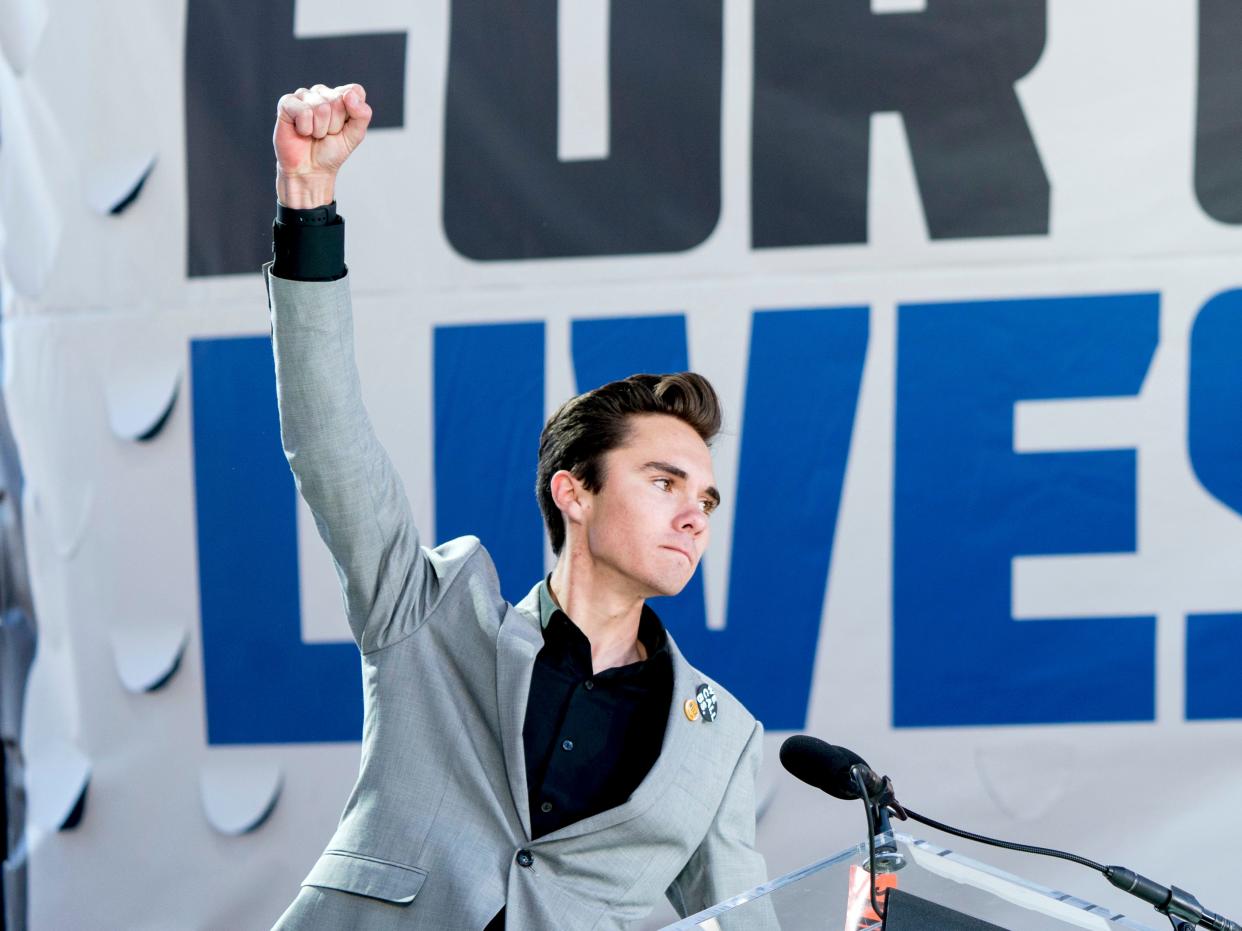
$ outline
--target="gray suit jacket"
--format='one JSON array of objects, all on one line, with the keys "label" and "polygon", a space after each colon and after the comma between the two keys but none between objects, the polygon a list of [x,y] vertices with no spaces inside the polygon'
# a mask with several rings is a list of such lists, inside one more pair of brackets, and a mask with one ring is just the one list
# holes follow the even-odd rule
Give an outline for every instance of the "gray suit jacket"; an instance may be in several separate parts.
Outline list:
[{"label": "gray suit jacket", "polygon": [[349,623],[362,655],[364,716],[360,772],[335,834],[277,928],[481,929],[503,905],[510,929],[619,929],[643,918],[664,892],[683,916],[764,881],[767,871],[755,847],[755,775],[760,761],[762,728],[738,701],[717,684],[719,715],[715,722],[689,721],[681,706],[707,678],[688,664],[670,638],[674,689],[661,756],[627,803],[531,840],[522,732],[533,664],[542,643],[538,586],[516,607],[503,600],[492,560],[476,538],[463,536],[430,550],[421,546],[402,485],[364,411],[354,353],[348,279],[327,283],[284,281],[267,274],[283,444],[298,486],[335,561]]}]

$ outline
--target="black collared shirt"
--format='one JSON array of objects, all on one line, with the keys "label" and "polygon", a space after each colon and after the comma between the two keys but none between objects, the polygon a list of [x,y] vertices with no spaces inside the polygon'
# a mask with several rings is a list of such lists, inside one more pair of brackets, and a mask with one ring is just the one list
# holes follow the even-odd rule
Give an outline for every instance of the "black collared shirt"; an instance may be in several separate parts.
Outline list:
[{"label": "black collared shirt", "polygon": [[659,756],[667,721],[672,689],[672,666],[664,628],[653,610],[644,606],[637,636],[647,651],[647,659],[593,674],[590,641],[562,610],[553,612],[544,631],[545,642],[534,663],[523,732],[532,835],[537,838],[572,823],[624,803],[643,780]]}]

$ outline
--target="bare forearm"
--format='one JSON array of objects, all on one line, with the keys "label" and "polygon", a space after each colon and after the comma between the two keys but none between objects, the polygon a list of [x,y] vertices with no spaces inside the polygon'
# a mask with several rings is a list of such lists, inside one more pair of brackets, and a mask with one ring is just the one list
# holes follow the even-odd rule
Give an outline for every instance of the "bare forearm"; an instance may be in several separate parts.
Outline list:
[{"label": "bare forearm", "polygon": [[290,175],[282,171],[278,165],[276,180],[276,192],[278,201],[285,206],[296,209],[310,209],[331,204],[335,199],[335,173],[310,176]]}]

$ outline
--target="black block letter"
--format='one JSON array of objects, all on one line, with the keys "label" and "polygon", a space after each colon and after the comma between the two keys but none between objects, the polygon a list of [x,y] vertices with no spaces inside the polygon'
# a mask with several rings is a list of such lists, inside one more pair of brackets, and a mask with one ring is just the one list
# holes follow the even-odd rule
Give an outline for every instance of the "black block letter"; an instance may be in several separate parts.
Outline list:
[{"label": "black block letter", "polygon": [[1194,173],[1195,192],[1201,208],[1215,220],[1230,224],[1242,224],[1242,165],[1239,161],[1239,153],[1242,149],[1242,61],[1237,54],[1242,38],[1242,7],[1233,0],[1199,0],[1199,40],[1198,95]]},{"label": "black block letter", "polygon": [[935,239],[1046,234],[1049,227],[1049,184],[1013,85],[1035,65],[1045,45],[1046,0],[928,0],[925,13],[872,14],[869,0],[756,0],[753,134],[752,241],[756,248],[867,242],[869,121],[872,112],[897,111],[903,116],[930,235]]},{"label": "black block letter", "polygon": [[456,0],[453,4],[446,106],[443,221],[448,240],[459,253],[476,261],[680,251],[701,243],[715,227],[720,210],[720,120],[722,76],[722,14],[719,0],[611,0],[609,30],[609,142],[607,158],[561,161],[558,154],[558,0]]},{"label": "black block letter", "polygon": [[406,35],[399,33],[296,39],[293,34],[294,0],[188,0],[185,69],[188,218],[188,274],[193,277],[253,272],[271,255],[271,223],[274,213],[274,158],[270,142],[278,98],[284,93],[317,83],[333,86],[349,82],[362,83],[375,110],[372,127],[402,126]]}]

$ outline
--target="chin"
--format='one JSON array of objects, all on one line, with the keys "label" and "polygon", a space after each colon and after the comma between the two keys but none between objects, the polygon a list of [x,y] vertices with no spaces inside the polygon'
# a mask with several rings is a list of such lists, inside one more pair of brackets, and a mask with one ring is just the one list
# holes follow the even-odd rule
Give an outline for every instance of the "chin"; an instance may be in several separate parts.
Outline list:
[{"label": "chin", "polygon": [[658,578],[650,580],[649,586],[654,593],[651,597],[670,597],[679,594],[686,586],[693,576],[692,572],[684,577],[668,578]]},{"label": "chin", "polygon": [[685,588],[685,583],[679,584],[667,584],[656,586],[652,586],[652,595],[648,597],[671,597],[680,593]]}]

